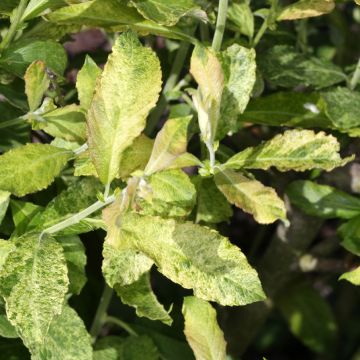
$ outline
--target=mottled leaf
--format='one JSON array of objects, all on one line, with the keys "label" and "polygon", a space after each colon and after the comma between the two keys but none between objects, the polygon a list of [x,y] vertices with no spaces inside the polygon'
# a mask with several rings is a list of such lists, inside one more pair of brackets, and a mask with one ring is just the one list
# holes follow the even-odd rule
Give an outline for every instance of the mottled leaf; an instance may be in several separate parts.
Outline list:
[{"label": "mottled leaf", "polygon": [[169,314],[164,308],[162,304],[160,304],[152,290],[150,282],[150,277],[149,273],[144,273],[138,280],[131,284],[122,286],[115,285],[115,289],[117,294],[121,299],[122,302],[130,306],[135,307],[137,315],[141,317],[146,317],[152,320],[158,320],[168,325],[172,325],[172,320]]},{"label": "mottled leaf", "polygon": [[46,67],[44,62],[40,61],[34,61],[27,69],[24,77],[25,83],[25,90],[28,100],[29,108],[31,112],[37,110],[40,105],[44,95],[50,84],[50,80],[48,75],[46,71]]},{"label": "mottled leaf", "polygon": [[120,214],[114,226],[112,242],[116,241],[119,244],[127,244],[154,261],[159,271],[171,280],[186,288],[192,288],[196,296],[208,300],[218,302],[223,305],[242,305],[265,299],[256,271],[251,268],[242,252],[225,238],[215,231],[189,222],[183,223],[178,223],[170,219],[164,219],[157,217],[143,216],[132,213]]},{"label": "mottled leaf", "polygon": [[78,91],[78,95],[81,107],[85,110],[89,110],[92,101],[98,76],[101,74],[101,70],[88,54],[87,55],[83,66],[79,72],[77,76],[77,80],[76,85]]},{"label": "mottled leaf", "polygon": [[335,2],[332,0],[301,0],[296,2],[289,5],[282,9],[277,19],[278,20],[293,20],[320,16],[324,14],[330,13],[335,7]]},{"label": "mottled leaf", "polygon": [[310,286],[304,283],[291,285],[285,288],[281,295],[275,299],[275,303],[287,321],[291,331],[294,335],[308,347],[315,352],[322,353],[329,353],[333,350],[336,337],[337,327],[335,319],[331,309],[327,302],[321,297],[319,293]]},{"label": "mottled leaf", "polygon": [[88,141],[91,157],[97,170],[99,177],[103,183],[108,184],[118,175],[121,156],[124,151],[144,129],[147,115],[157,101],[161,86],[161,73],[159,61],[156,56],[150,49],[143,47],[135,35],[127,31],[118,38],[113,48],[113,52],[110,56],[96,88],[95,94],[88,115]]},{"label": "mottled leaf", "polygon": [[72,152],[45,144],[27,144],[25,146],[11,150],[0,156],[0,170],[2,174],[0,178],[0,189],[8,191],[17,196],[21,196],[41,190],[49,186],[59,174],[69,159],[73,156]]},{"label": "mottled leaf", "polygon": [[19,335],[32,353],[36,352],[45,340],[51,322],[55,316],[61,313],[63,303],[68,286],[68,281],[66,263],[62,248],[53,238],[49,237],[40,238],[40,234],[36,233],[15,239],[16,250],[10,253],[3,267],[0,278],[0,292],[5,299],[8,318],[15,327]]},{"label": "mottled leaf", "polygon": [[289,185],[286,192],[289,197],[292,204],[299,208],[308,215],[315,216],[322,218],[337,218],[350,219],[356,216],[360,215],[360,199],[327,185],[321,185],[311,181],[306,181],[298,180]]},{"label": "mottled leaf", "polygon": [[242,174],[241,174],[228,169],[223,171],[219,171],[215,176],[215,182],[217,186],[227,199],[231,203],[242,209],[244,211],[253,215],[256,221],[262,224],[269,224],[279,219],[286,220],[286,211],[284,202],[279,198],[274,189],[265,186],[255,179],[251,179]]},{"label": "mottled leaf", "polygon": [[315,168],[321,169],[329,171],[336,167],[345,165],[351,158],[342,159],[339,153],[340,145],[335,137],[326,134],[322,132],[316,133],[310,130],[288,130],[270,140],[265,142],[258,146],[249,148],[233,156],[224,164],[224,168],[229,168],[238,169],[242,168],[253,169],[261,169],[266,170],[273,166],[281,171],[287,171],[292,170],[299,171],[303,171]]},{"label": "mottled leaf", "polygon": [[9,192],[0,190],[0,225],[4,218],[10,201],[10,196],[11,194]]},{"label": "mottled leaf", "polygon": [[227,26],[231,28],[231,29],[249,37],[252,38],[254,34],[254,16],[251,10],[249,3],[251,1],[244,0],[237,3],[233,3],[229,5],[228,12],[228,22]]},{"label": "mottled leaf", "polygon": [[91,176],[98,177],[94,164],[91,159],[90,156],[89,151],[85,151],[77,156],[74,163],[74,175],[79,177],[80,176]]},{"label": "mottled leaf", "polygon": [[[12,324],[8,320],[6,315],[5,304],[1,298],[0,299],[0,337],[9,338],[18,338],[18,336],[16,330]],[[2,239],[0,242],[0,267],[1,265],[1,260],[2,262],[1,255],[2,257],[1,251],[2,253],[1,245]]]},{"label": "mottled leaf", "polygon": [[156,137],[150,159],[145,169],[145,174],[150,175],[154,173],[168,168],[182,155],[186,153],[187,144],[189,139],[189,127],[192,117],[188,116],[183,118],[171,119],[167,121],[162,129]]},{"label": "mottled leaf", "polygon": [[182,311],[185,319],[185,327],[184,332],[189,343],[194,352],[196,359],[209,360],[226,360],[226,344],[223,333],[217,322],[217,317],[215,309],[206,301],[193,297],[185,297]]}]

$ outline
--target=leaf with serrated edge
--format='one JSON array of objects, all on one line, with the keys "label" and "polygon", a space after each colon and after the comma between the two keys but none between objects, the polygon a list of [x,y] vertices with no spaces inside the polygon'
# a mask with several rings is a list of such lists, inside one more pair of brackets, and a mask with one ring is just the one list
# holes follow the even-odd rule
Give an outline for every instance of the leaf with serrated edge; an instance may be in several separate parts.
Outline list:
[{"label": "leaf with serrated edge", "polygon": [[226,344],[223,332],[217,322],[217,315],[215,309],[206,301],[193,297],[185,297],[182,311],[185,319],[185,325],[184,332],[189,343],[195,355],[196,359],[207,360],[226,360]]},{"label": "leaf with serrated edge", "polygon": [[192,115],[187,117],[174,119],[169,119],[156,137],[152,153],[149,161],[145,169],[145,174],[148,175],[165,169],[172,165],[174,161],[186,152],[188,140],[188,135],[189,125],[192,119]]},{"label": "leaf with serrated edge", "polygon": [[25,83],[25,90],[28,100],[29,108],[31,112],[35,111],[40,105],[43,97],[50,84],[50,80],[48,75],[46,71],[46,66],[44,62],[40,61],[34,61],[27,69],[24,77]]},{"label": "leaf with serrated edge", "polygon": [[28,145],[11,150],[0,156],[0,169],[1,173],[0,182],[0,189],[10,192],[19,197],[44,189],[50,185],[66,164],[69,159],[73,156],[72,152],[45,144],[26,144]]},{"label": "leaf with serrated edge", "polygon": [[90,153],[100,179],[103,183],[108,184],[118,175],[121,156],[124,151],[144,129],[148,113],[156,103],[161,89],[161,72],[159,60],[151,49],[143,47],[134,33],[126,32],[117,39],[103,72],[97,84],[95,94],[88,115],[88,141]]},{"label": "leaf with serrated edge", "polygon": [[206,13],[201,10],[193,0],[178,0],[174,1],[164,0],[131,0],[130,3],[137,8],[138,11],[146,18],[160,24],[168,26],[173,26],[179,21],[181,17],[188,15],[196,16],[206,20]]},{"label": "leaf with serrated edge", "polygon": [[150,276],[148,272],[141,276],[138,280],[131,284],[123,286],[115,285],[114,289],[119,297],[120,297],[122,302],[130,306],[135,307],[137,315],[141,317],[146,317],[152,320],[158,320],[168,325],[172,325],[172,320],[168,313],[164,308],[162,304],[160,304],[152,290],[150,282]]},{"label": "leaf with serrated edge", "polygon": [[286,210],[284,202],[279,198],[274,189],[265,186],[258,181],[247,177],[242,174],[229,170],[219,171],[215,176],[215,182],[220,191],[224,194],[228,201],[248,213],[252,214],[257,222],[264,224],[269,224],[279,219],[286,220]]},{"label": "leaf with serrated edge", "polygon": [[16,250],[12,251],[8,257],[3,267],[0,278],[0,291],[6,302],[6,308],[9,321],[14,325],[18,333],[31,352],[36,353],[37,349],[43,344],[51,322],[55,316],[60,314],[68,287],[68,282],[66,262],[61,245],[49,236],[40,239],[40,234],[35,233],[15,239]]},{"label": "leaf with serrated edge", "polygon": [[83,66],[78,73],[77,78],[76,87],[78,91],[78,95],[81,107],[85,110],[88,110],[91,104],[92,99],[94,94],[96,83],[97,77],[101,74],[101,70],[89,55],[87,55]]},{"label": "leaf with serrated edge", "polygon": [[266,170],[271,167],[275,167],[281,171],[287,171],[292,170],[299,171],[303,171],[315,168],[321,169],[329,171],[336,167],[344,165],[353,159],[352,157],[342,159],[339,153],[340,145],[335,137],[327,135],[323,132],[315,133],[310,130],[289,130],[280,134],[256,147],[249,148],[235,155],[226,162],[223,167],[237,169],[243,168],[252,169],[261,169]]},{"label": "leaf with serrated edge", "polygon": [[87,360],[92,359],[93,349],[92,351],[91,339],[82,320],[76,312],[76,311],[67,305],[65,305],[62,310],[61,314],[54,319],[51,324],[43,344],[39,350],[32,359],[39,360],[56,360],[60,359],[65,360]]},{"label": "leaf with serrated edge", "polygon": [[257,273],[248,263],[245,256],[237,247],[232,245],[228,240],[215,231],[189,222],[183,223],[178,223],[174,220],[157,217],[143,216],[133,213],[124,213],[115,224],[118,230],[113,229],[113,241],[122,244],[126,244],[154,261],[160,272],[171,280],[186,288],[193,289],[196,296],[211,301],[215,301],[223,305],[242,305],[265,299],[265,298]]},{"label": "leaf with serrated edge", "polygon": [[324,14],[330,13],[335,7],[335,2],[332,0],[300,0],[288,6],[281,10],[280,14],[276,20],[292,20],[301,19],[320,16]]},{"label": "leaf with serrated edge", "polygon": [[346,280],[353,284],[354,285],[360,286],[360,267],[359,267],[354,270],[347,272],[341,275],[342,276],[338,279],[341,280]]}]

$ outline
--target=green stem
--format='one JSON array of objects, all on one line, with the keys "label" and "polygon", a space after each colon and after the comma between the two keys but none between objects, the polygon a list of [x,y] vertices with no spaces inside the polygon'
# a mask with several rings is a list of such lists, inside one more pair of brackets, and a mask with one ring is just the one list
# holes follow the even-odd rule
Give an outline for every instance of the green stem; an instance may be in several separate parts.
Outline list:
[{"label": "green stem", "polygon": [[20,0],[20,2],[17,8],[14,16],[11,22],[11,24],[7,32],[0,45],[0,53],[9,46],[9,45],[12,41],[16,35],[18,29],[22,22],[21,19],[26,9],[28,2],[28,0]]},{"label": "green stem", "polygon": [[90,334],[92,338],[93,342],[95,342],[102,328],[102,327],[106,321],[107,315],[107,311],[111,301],[113,293],[113,291],[106,283],[99,303],[94,319],[90,330]]},{"label": "green stem", "polygon": [[268,27],[268,24],[266,19],[261,26],[253,41],[252,42],[251,47],[255,48],[265,33]]},{"label": "green stem", "polygon": [[108,316],[105,318],[105,322],[114,324],[122,328],[126,331],[131,335],[134,336],[138,336],[138,335],[128,324],[117,318],[111,316]]},{"label": "green stem", "polygon": [[207,142],[205,143],[209,152],[210,168],[212,170],[214,169],[216,160],[215,156],[215,152],[214,147],[212,142]]},{"label": "green stem", "polygon": [[352,90],[354,90],[359,82],[360,82],[360,58],[359,58],[355,71],[350,82],[349,87]]},{"label": "green stem", "polygon": [[108,197],[103,201],[98,201],[93,204],[87,208],[67,219],[57,224],[46,229],[41,233],[40,238],[41,238],[46,234],[53,234],[78,223],[90,215],[115,201],[115,196],[113,195]]},{"label": "green stem", "polygon": [[13,126],[19,124],[24,123],[24,118],[22,117],[18,117],[20,118],[17,118],[2,122],[1,124],[0,122],[0,129],[1,129]]},{"label": "green stem", "polygon": [[228,0],[219,0],[218,14],[215,33],[213,40],[212,47],[215,51],[220,51],[223,39],[226,23],[228,4]]}]

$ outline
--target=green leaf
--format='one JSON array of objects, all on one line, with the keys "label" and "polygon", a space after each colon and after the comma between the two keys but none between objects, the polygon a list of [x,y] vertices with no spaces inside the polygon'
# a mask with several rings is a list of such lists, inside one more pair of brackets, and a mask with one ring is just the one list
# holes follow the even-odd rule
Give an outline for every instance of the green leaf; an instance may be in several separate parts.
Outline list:
[{"label": "green leaf", "polygon": [[350,219],[359,215],[360,215],[360,199],[327,185],[321,185],[311,181],[304,181],[300,180],[292,183],[287,188],[286,192],[293,204],[307,214],[312,216],[316,216],[322,218],[337,218]]},{"label": "green leaf", "polygon": [[296,2],[289,5],[282,9],[276,20],[292,20],[301,19],[320,16],[324,14],[330,13],[335,7],[335,2],[332,0],[301,0]]},{"label": "green leaf", "polygon": [[233,30],[251,38],[253,37],[254,33],[254,16],[249,5],[250,1],[244,0],[237,3],[233,3],[229,5],[228,12],[228,22],[227,26]]},{"label": "green leaf", "polygon": [[334,128],[345,131],[352,128],[360,127],[360,110],[358,105],[360,102],[360,93],[358,92],[352,91],[347,88],[341,87],[337,87],[321,93],[322,100],[321,107],[326,115],[330,119],[332,124]]},{"label": "green leaf", "polygon": [[91,338],[87,331],[83,322],[76,312],[76,311],[67,305],[65,305],[62,310],[61,314],[54,319],[51,324],[48,332],[40,349],[33,358],[36,360],[56,360],[60,359],[67,360],[87,360],[92,359],[93,350],[91,344]]},{"label": "green leaf", "polygon": [[111,241],[114,246],[122,246],[126,244],[151,259],[157,266],[159,271],[171,280],[186,288],[193,289],[196,296],[211,301],[215,301],[223,305],[242,305],[265,299],[256,271],[248,263],[246,258],[240,250],[215,231],[189,222],[178,223],[171,219],[164,219],[157,217],[143,216],[132,213],[114,215]]},{"label": "green leaf", "polygon": [[140,317],[146,317],[152,320],[158,320],[170,326],[172,324],[172,320],[168,313],[161,304],[160,304],[152,290],[150,282],[150,276],[148,272],[142,275],[138,280],[131,284],[122,286],[117,285],[116,284],[114,288],[117,294],[121,299],[123,303],[136,308],[136,314]]},{"label": "green leaf", "polygon": [[74,165],[75,170],[74,171],[74,175],[78,177],[81,176],[91,176],[98,177],[95,167],[90,157],[89,151],[85,151],[77,156],[75,160]]},{"label": "green leaf", "polygon": [[129,31],[119,36],[113,48],[113,52],[110,56],[96,88],[95,94],[88,115],[88,141],[91,157],[97,170],[99,177],[104,184],[108,184],[118,175],[121,156],[124,151],[144,129],[147,115],[157,101],[161,87],[161,72],[159,60],[151,49],[143,47],[135,35]]},{"label": "green leaf", "polygon": [[269,81],[271,85],[288,88],[293,88],[301,85],[306,86],[312,86],[317,89],[321,89],[341,82],[346,81],[346,76],[339,67],[325,60],[296,52],[293,47],[285,45],[276,45],[270,49],[259,58],[258,63],[263,76]]},{"label": "green leaf", "polygon": [[59,174],[69,159],[73,156],[72,152],[58,148],[45,144],[27,144],[25,146],[11,150],[0,156],[0,170],[2,174],[0,178],[0,189],[10,192],[19,197],[44,189],[50,185]]},{"label": "green leaf", "polygon": [[206,301],[192,297],[185,297],[182,311],[185,319],[185,327],[184,332],[189,343],[194,352],[196,359],[209,360],[218,360],[226,358],[226,344],[223,333],[217,322],[217,317],[215,309]]},{"label": "green leaf", "polygon": [[279,198],[274,189],[265,186],[258,181],[247,177],[242,174],[226,169],[228,170],[220,171],[215,175],[215,182],[217,186],[227,199],[231,203],[242,209],[244,211],[253,215],[256,221],[262,224],[269,224],[279,219],[286,220],[286,210],[284,202]]},{"label": "green leaf", "polygon": [[3,267],[0,278],[0,291],[6,302],[6,308],[9,321],[14,325],[19,335],[31,352],[35,353],[44,342],[51,322],[55,316],[60,314],[68,286],[67,268],[62,248],[52,237],[46,237],[41,240],[37,233],[15,239],[16,250],[10,253]]},{"label": "green leaf", "polygon": [[18,4],[20,0],[2,0],[0,6],[0,14],[3,14],[10,15],[12,11]]},{"label": "green leaf", "polygon": [[190,214],[195,204],[196,198],[196,191],[188,176],[180,170],[169,170],[156,173],[149,177],[148,182],[144,181],[140,183],[138,197],[138,204],[141,209],[140,212],[145,215],[158,215],[164,217],[185,217]]},{"label": "green leaf", "polygon": [[210,223],[215,224],[229,220],[233,213],[231,206],[224,195],[222,194],[216,186],[212,178],[203,178],[199,176],[193,180],[195,184],[197,192],[196,222],[198,223],[202,221],[206,223]]},{"label": "green leaf", "polygon": [[40,212],[45,208],[31,203],[11,199],[10,206],[12,214],[13,221],[15,225],[15,233],[17,236],[21,235],[25,233],[31,220]]},{"label": "green leaf", "polygon": [[37,127],[42,129],[50,135],[56,137],[71,141],[82,143],[86,141],[86,122],[85,115],[80,107],[76,105],[72,104],[61,108],[56,109],[41,115],[42,119],[46,122],[39,122]]},{"label": "green leaf", "polygon": [[225,80],[225,84],[222,96],[221,103],[219,126],[217,137],[221,139],[229,132],[237,132],[239,128],[238,122],[237,120],[239,115],[244,112],[250,99],[251,94],[256,80],[256,64],[255,60],[256,54],[254,49],[248,49],[239,45],[234,44],[221,53],[220,54],[220,58]]},{"label": "green leaf", "polygon": [[338,229],[338,233],[343,240],[341,244],[344,248],[355,255],[360,256],[360,216],[356,216],[340,226]]},{"label": "green leaf", "polygon": [[4,51],[0,60],[0,66],[9,71],[21,77],[24,75],[28,66],[35,61],[41,61],[45,63],[48,68],[49,68],[58,75],[62,75],[64,73],[67,63],[67,57],[64,48],[59,44],[51,40],[43,41],[22,41],[16,42]]},{"label": "green leaf", "polygon": [[[44,211],[36,215],[32,220],[28,226],[28,230],[43,230],[71,217],[92,204],[97,201],[97,192],[104,190],[99,181],[93,178],[85,178],[75,182],[51,201],[48,204]],[[88,232],[100,227],[102,221],[96,217],[95,213],[93,217],[89,217],[57,233],[57,235],[65,236],[66,235],[74,235]]]},{"label": "green leaf", "polygon": [[143,171],[148,163],[154,146],[154,141],[143,134],[142,134],[134,140],[133,144],[128,147],[124,152],[122,156],[120,161],[119,172],[119,176],[121,179],[125,179],[129,177],[133,173],[138,170]]},{"label": "green leaf", "polygon": [[85,61],[83,66],[79,72],[77,76],[77,80],[76,85],[78,91],[78,95],[81,107],[85,110],[89,110],[92,101],[95,89],[97,78],[101,75],[101,70],[88,54],[86,56]]},{"label": "green leaf", "polygon": [[206,20],[207,17],[205,12],[200,9],[193,0],[178,0],[174,1],[164,0],[131,0],[130,3],[146,18],[160,24],[168,26],[173,26],[179,21],[181,17],[186,16],[195,16]]},{"label": "green leaf", "polygon": [[275,299],[275,303],[289,324],[290,329],[293,334],[308,347],[312,350],[319,353],[326,353],[330,354],[334,347],[336,337],[337,327],[335,319],[331,309],[327,302],[321,297],[319,293],[310,286],[305,283],[291,285],[285,288],[280,295]]},{"label": "green leaf", "polygon": [[359,267],[354,270],[345,273],[340,276],[339,280],[346,280],[353,284],[354,285],[359,286],[360,284],[360,267]]},{"label": "green leaf", "polygon": [[49,87],[50,83],[49,77],[46,71],[46,66],[44,62],[40,61],[34,61],[27,69],[24,77],[25,83],[25,91],[27,95],[28,100],[29,108],[31,112],[37,110],[40,105],[46,91]]},{"label": "green leaf", "polygon": [[63,0],[30,0],[23,15],[21,19],[21,21],[25,21],[29,20],[38,16],[42,13],[47,9],[51,8],[52,9],[63,6],[66,4]]},{"label": "green leaf", "polygon": [[15,248],[14,244],[11,241],[5,240],[0,239],[0,272],[5,263],[7,258],[9,255]]},{"label": "green leaf", "polygon": [[274,167],[281,171],[287,171],[291,170],[300,171],[304,171],[315,168],[321,169],[329,171],[339,166],[342,166],[354,158],[349,158],[341,159],[339,152],[340,145],[335,137],[326,134],[322,132],[316,133],[310,130],[289,130],[277,135],[272,139],[267,141],[256,147],[248,148],[230,158],[222,167],[237,169],[243,168],[252,169],[261,169],[265,170]]},{"label": "green leaf", "polygon": [[[5,304],[1,298],[0,299],[0,335],[1,337],[10,338],[18,338],[18,336],[16,330],[12,324],[8,320],[6,315]],[[1,252],[1,245],[0,246],[0,254]],[[1,262],[1,257],[0,260]],[[1,244],[2,241],[0,243]]]},{"label": "green leaf", "polygon": [[189,126],[192,119],[192,115],[187,117],[174,119],[169,119],[156,137],[150,159],[145,169],[145,174],[150,175],[154,173],[171,167],[178,158],[186,153],[187,144],[189,139]]},{"label": "green leaf", "polygon": [[111,336],[100,339],[95,345],[94,360],[141,360],[159,360],[159,352],[151,338],[147,336],[132,336],[125,339],[120,337]]},{"label": "green leaf", "polygon": [[205,143],[212,143],[215,138],[220,115],[220,107],[224,86],[224,73],[220,62],[216,54],[212,48],[207,48],[197,44],[192,54],[190,71],[199,86],[198,90],[193,97],[194,104],[197,110],[200,129],[202,137]]},{"label": "green leaf", "polygon": [[63,248],[64,254],[66,260],[68,271],[69,283],[70,281],[69,290],[70,293],[78,295],[81,291],[85,284],[87,280],[85,272],[85,268],[87,260],[85,252],[85,248],[82,242],[78,236],[69,236],[65,237],[58,237],[57,240]]},{"label": "green leaf", "polygon": [[11,194],[9,192],[0,190],[0,225],[4,218],[7,211],[8,206],[10,201],[10,196]]}]

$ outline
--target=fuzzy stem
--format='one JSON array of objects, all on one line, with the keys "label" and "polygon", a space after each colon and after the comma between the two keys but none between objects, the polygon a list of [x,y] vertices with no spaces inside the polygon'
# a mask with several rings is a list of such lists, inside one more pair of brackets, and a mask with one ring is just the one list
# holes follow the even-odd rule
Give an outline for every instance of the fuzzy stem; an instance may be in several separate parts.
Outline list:
[{"label": "fuzzy stem", "polygon": [[218,14],[215,33],[212,44],[212,48],[216,51],[220,51],[221,49],[222,42],[226,24],[227,14],[228,4],[228,0],[219,0]]},{"label": "fuzzy stem", "polygon": [[254,39],[252,42],[251,47],[255,48],[265,33],[268,27],[268,24],[266,19],[261,26]]},{"label": "fuzzy stem", "polygon": [[91,328],[90,333],[93,342],[95,342],[100,332],[102,327],[106,321],[107,315],[107,311],[111,301],[113,293],[113,291],[106,283],[97,309]]},{"label": "fuzzy stem", "polygon": [[357,66],[350,82],[349,87],[352,90],[354,90],[359,82],[360,80],[360,57],[357,64]]}]

